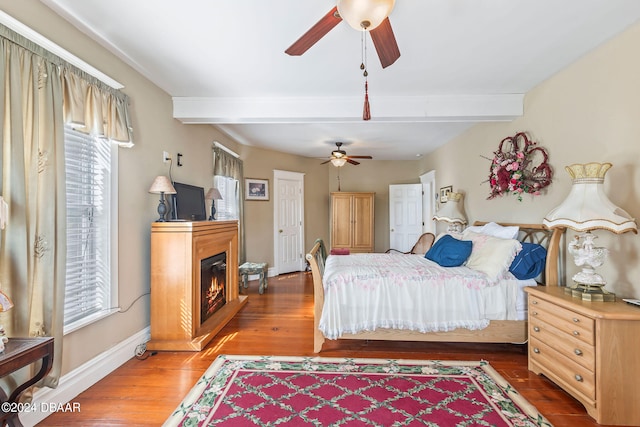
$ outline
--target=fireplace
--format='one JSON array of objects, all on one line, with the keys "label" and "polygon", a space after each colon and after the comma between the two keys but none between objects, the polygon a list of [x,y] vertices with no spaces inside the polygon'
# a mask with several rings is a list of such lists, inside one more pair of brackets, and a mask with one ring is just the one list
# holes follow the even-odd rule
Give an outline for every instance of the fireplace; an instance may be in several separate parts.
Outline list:
[{"label": "fireplace", "polygon": [[207,320],[226,303],[226,251],[201,260],[201,292],[200,307],[201,311],[200,324],[203,324]]},{"label": "fireplace", "polygon": [[[151,305],[150,309],[151,339],[147,344],[147,350],[180,351],[201,351],[247,302],[247,295],[239,295],[238,276],[238,221],[177,221],[175,222],[152,222],[151,243]],[[220,276],[202,278],[202,260],[215,259],[203,270]],[[209,299],[208,295],[215,301],[219,301],[203,307],[201,303]],[[222,288],[220,292],[215,291],[218,287]],[[213,297],[218,292],[218,298]]]}]

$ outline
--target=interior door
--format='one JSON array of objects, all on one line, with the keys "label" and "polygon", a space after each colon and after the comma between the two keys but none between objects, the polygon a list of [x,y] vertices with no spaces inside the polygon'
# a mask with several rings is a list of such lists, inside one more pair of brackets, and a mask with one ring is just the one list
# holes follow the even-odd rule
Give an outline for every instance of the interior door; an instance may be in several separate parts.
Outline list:
[{"label": "interior door", "polygon": [[281,171],[274,171],[274,189],[275,193],[274,208],[275,227],[274,232],[274,261],[278,274],[304,270],[303,247],[303,174]]},{"label": "interior door", "polygon": [[436,189],[435,171],[430,171],[420,176],[420,180],[422,184],[423,198],[423,232],[430,232],[436,235],[436,222],[432,219],[436,212],[436,200],[439,195]]},{"label": "interior door", "polygon": [[409,251],[422,233],[423,227],[422,209],[423,205],[422,194],[422,184],[389,185],[389,200],[390,248],[396,249],[403,252]]}]

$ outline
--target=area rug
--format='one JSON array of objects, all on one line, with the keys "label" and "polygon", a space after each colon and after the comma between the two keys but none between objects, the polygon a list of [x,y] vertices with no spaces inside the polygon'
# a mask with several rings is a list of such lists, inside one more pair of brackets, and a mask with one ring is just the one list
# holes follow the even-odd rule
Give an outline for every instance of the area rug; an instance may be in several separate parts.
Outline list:
[{"label": "area rug", "polygon": [[212,364],[166,422],[165,426],[383,426],[552,426],[549,422],[485,361],[435,361],[333,358],[313,357],[262,357],[221,355]]}]

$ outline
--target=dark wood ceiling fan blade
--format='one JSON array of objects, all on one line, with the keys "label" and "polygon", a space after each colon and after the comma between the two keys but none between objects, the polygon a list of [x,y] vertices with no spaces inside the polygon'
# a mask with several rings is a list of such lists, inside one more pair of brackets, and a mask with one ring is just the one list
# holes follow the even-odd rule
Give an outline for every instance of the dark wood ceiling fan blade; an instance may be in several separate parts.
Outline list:
[{"label": "dark wood ceiling fan blade", "polygon": [[371,156],[347,156],[350,158],[367,159],[373,159],[373,157]]},{"label": "dark wood ceiling fan blade", "polygon": [[385,68],[394,63],[400,56],[400,53],[388,16],[380,25],[370,32],[370,35],[379,57],[382,67]]},{"label": "dark wood ceiling fan blade", "polygon": [[351,159],[352,158],[348,158],[346,159],[348,163],[355,165],[359,165],[360,163],[356,161]]},{"label": "dark wood ceiling fan blade", "polygon": [[336,6],[305,33],[284,52],[295,57],[301,55],[304,53],[324,36],[342,20],[337,11],[337,6]]},{"label": "dark wood ceiling fan blade", "polygon": [[331,160],[332,159],[325,161],[320,164],[325,164],[330,162]]}]

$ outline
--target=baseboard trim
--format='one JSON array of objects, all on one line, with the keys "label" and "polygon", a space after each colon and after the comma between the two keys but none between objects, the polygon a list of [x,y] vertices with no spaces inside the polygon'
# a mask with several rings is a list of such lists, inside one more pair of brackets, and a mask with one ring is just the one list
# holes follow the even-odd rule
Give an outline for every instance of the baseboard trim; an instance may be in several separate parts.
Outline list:
[{"label": "baseboard trim", "polygon": [[142,330],[104,352],[77,368],[61,377],[57,388],[53,389],[49,388],[38,389],[34,394],[32,403],[38,411],[21,413],[20,419],[24,425],[35,425],[43,420],[52,413],[55,409],[63,406],[84,391],[132,358],[138,346],[150,340],[150,326]]}]

